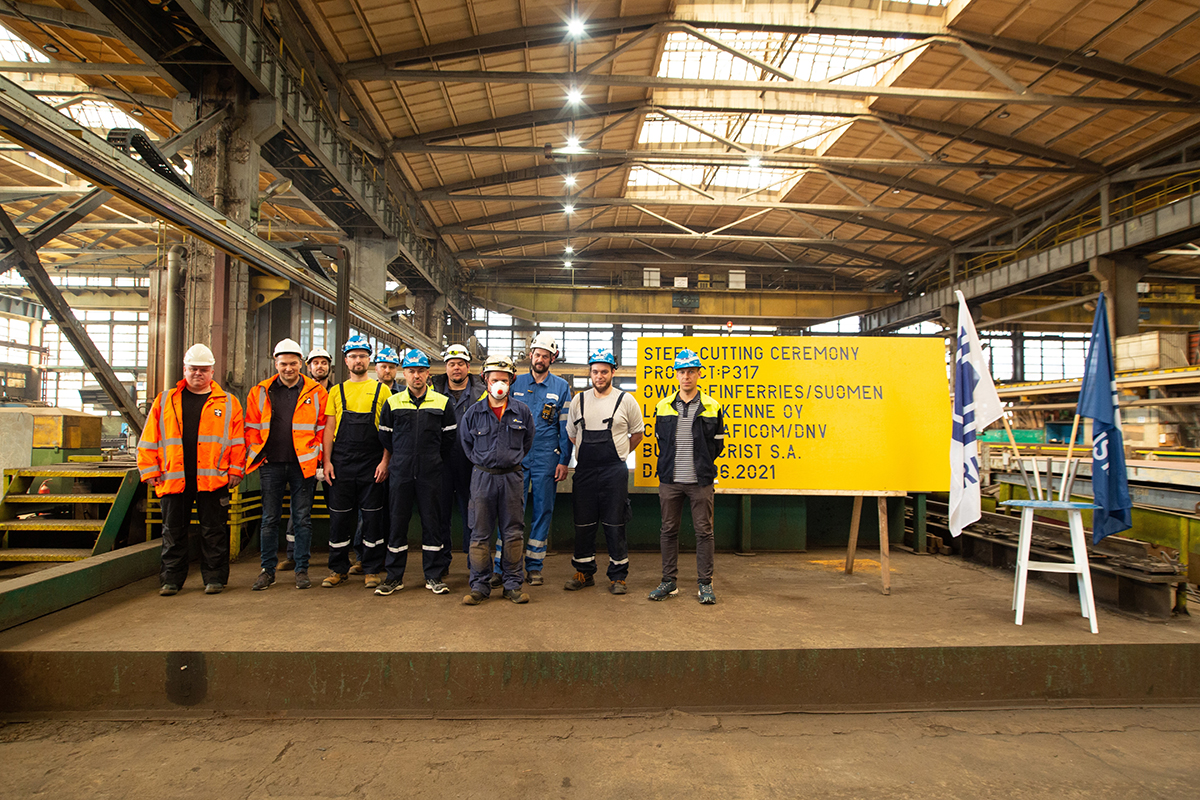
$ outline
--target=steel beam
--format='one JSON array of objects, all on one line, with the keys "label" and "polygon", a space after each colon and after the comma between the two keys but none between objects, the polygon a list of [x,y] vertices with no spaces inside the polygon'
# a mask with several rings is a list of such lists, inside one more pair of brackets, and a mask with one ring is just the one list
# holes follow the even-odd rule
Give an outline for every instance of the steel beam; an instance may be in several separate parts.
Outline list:
[{"label": "steel beam", "polygon": [[647,89],[654,90],[675,89],[748,91],[768,94],[790,94],[820,97],[845,97],[857,99],[899,99],[959,103],[981,103],[991,105],[1026,105],[1056,108],[1116,108],[1187,113],[1200,112],[1200,99],[1166,100],[1080,95],[1055,95],[1033,92],[1026,93],[869,85],[864,86],[816,81],[750,81],[693,79],[636,75],[573,73],[546,73],[517,71],[392,69],[374,67],[361,69],[347,78],[361,82],[384,81],[400,83],[535,85]]},{"label": "steel beam", "polygon": [[831,318],[864,313],[892,302],[894,296],[878,293],[836,292],[804,292],[773,290],[718,290],[688,289],[686,294],[699,296],[699,307],[685,313],[673,306],[673,291],[669,289],[611,288],[505,284],[501,286],[480,286],[472,288],[472,296],[476,303],[491,310],[536,322],[661,322],[707,324],[722,324],[731,319],[755,324],[797,327],[824,321]]},{"label": "steel beam", "polygon": [[0,209],[0,230],[18,257],[16,267],[48,312],[132,430],[140,435],[144,424],[145,418],[133,398],[128,393],[73,312],[70,305],[42,266],[34,244],[19,232],[6,212]]},{"label": "steel beam", "polygon": [[300,79],[302,69],[287,56],[280,54],[273,40],[237,14],[230,14],[228,4],[222,0],[175,0],[175,4],[182,9],[258,92],[275,98],[281,106],[285,125],[321,163],[322,167],[381,231],[397,240],[400,252],[426,281],[445,297],[451,309],[462,318],[469,318],[460,290],[455,285],[456,266],[450,257],[419,234],[402,202],[394,197],[389,187],[386,167],[373,163],[364,156],[361,145],[351,141],[320,99],[311,97]]},{"label": "steel beam", "polygon": [[[92,212],[105,204],[113,196],[102,190],[97,189],[89,192],[49,219],[39,225],[26,235],[34,250],[38,250]],[[19,262],[22,256],[14,246],[9,252],[0,257],[0,276],[5,273]]]},{"label": "steel beam", "polygon": [[155,67],[137,64],[53,61],[49,62],[0,61],[0,73],[32,74],[41,75],[78,75],[101,76],[146,77],[161,77],[159,72]]},{"label": "steel beam", "polygon": [[894,159],[872,159],[756,151],[729,153],[723,149],[676,149],[668,150],[646,149],[623,150],[558,147],[486,145],[428,145],[418,142],[396,142],[395,152],[463,157],[475,154],[561,159],[565,165],[573,157],[589,157],[595,159],[622,159],[653,164],[678,164],[710,166],[746,166],[751,157],[759,159],[762,169],[775,168],[826,167],[832,170],[836,168],[867,168],[909,170],[958,171],[1029,174],[1092,174],[1069,166],[1056,164],[1038,165],[1022,163],[988,163],[938,161],[913,161]]},{"label": "steel beam", "polygon": [[[330,302],[336,301],[336,291],[330,283],[313,275],[279,250],[217,212],[205,202],[188,194],[139,162],[121,153],[83,126],[49,108],[11,81],[0,78],[0,125],[5,135],[131,203],[251,265],[268,273],[280,276]],[[434,343],[410,325],[393,320],[385,306],[354,300],[352,306],[353,312],[372,324],[383,328],[396,327],[406,339],[434,348]]]}]

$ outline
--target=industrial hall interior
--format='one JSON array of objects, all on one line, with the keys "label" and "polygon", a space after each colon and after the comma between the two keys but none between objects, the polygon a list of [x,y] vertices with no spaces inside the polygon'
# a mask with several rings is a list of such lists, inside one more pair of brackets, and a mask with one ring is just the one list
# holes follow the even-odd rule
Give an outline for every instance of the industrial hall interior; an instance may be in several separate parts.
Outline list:
[{"label": "industrial hall interior", "polygon": [[[733,797],[958,796],[1171,796],[1197,785],[1200,760],[1148,755],[1196,752],[1200,695],[1200,459],[1200,3],[1175,0],[0,0],[0,685],[0,795],[73,794],[89,784],[119,795],[293,795],[476,794],[480,785],[543,796],[661,796],[718,789]],[[354,767],[359,749],[429,767],[402,773]]]}]

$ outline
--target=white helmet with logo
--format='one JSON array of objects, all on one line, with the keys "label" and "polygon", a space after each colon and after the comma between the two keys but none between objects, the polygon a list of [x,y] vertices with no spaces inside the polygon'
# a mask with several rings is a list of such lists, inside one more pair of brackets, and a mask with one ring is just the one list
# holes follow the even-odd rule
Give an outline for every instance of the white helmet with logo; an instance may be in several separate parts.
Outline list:
[{"label": "white helmet with logo", "polygon": [[327,350],[321,347],[315,347],[310,352],[305,362],[310,362],[315,358],[324,358],[332,362],[332,356]]},{"label": "white helmet with logo", "polygon": [[482,371],[484,375],[493,371],[507,372],[510,376],[515,375],[515,369],[514,364],[511,358],[507,356],[491,356],[486,359]]},{"label": "white helmet with logo", "polygon": [[457,343],[446,348],[442,355],[442,359],[444,363],[452,359],[461,359],[469,364],[471,361],[471,356],[469,350],[463,345]]}]

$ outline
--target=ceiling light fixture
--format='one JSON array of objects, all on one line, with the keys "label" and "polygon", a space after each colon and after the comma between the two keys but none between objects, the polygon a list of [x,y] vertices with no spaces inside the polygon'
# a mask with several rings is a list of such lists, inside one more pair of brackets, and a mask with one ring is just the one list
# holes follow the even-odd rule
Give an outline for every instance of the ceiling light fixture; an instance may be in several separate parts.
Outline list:
[{"label": "ceiling light fixture", "polygon": [[1090,48],[1082,53],[1082,56],[1086,58],[1093,58],[1100,54],[1098,50],[1094,48]]},{"label": "ceiling light fixture", "polygon": [[59,53],[59,48],[55,45],[51,43],[47,43],[42,46],[43,50],[48,53]]},{"label": "ceiling light fixture", "polygon": [[1006,119],[1011,116],[1010,112],[1006,111],[1000,111],[997,115],[997,119]]},{"label": "ceiling light fixture", "polygon": [[762,163],[761,158],[755,157],[751,157],[748,163],[749,168],[755,170],[760,169]]},{"label": "ceiling light fixture", "polygon": [[144,111],[140,108],[133,108],[130,112],[131,116],[138,117],[144,116]]},{"label": "ceiling light fixture", "polygon": [[567,31],[570,36],[577,39],[583,36],[585,30],[584,21],[579,18],[571,18],[567,24]]},{"label": "ceiling light fixture", "polygon": [[572,175],[564,175],[564,181],[565,185],[569,187],[573,187],[576,183],[576,178]]},{"label": "ceiling light fixture", "polygon": [[573,136],[568,138],[565,150],[572,153],[581,152],[579,137]]},{"label": "ceiling light fixture", "polygon": [[568,244],[564,248],[564,252],[568,254],[570,254],[574,252],[574,250],[573,246]]},{"label": "ceiling light fixture", "polygon": [[583,96],[582,90],[576,87],[573,87],[568,90],[567,97],[568,103],[572,105],[577,105],[582,102]]},{"label": "ceiling light fixture", "polygon": [[568,260],[563,262],[563,267],[567,269],[571,269],[573,266],[573,262]]},{"label": "ceiling light fixture", "polygon": [[570,204],[566,204],[568,205],[564,205],[564,213],[568,215],[572,214],[574,211],[574,206]]}]

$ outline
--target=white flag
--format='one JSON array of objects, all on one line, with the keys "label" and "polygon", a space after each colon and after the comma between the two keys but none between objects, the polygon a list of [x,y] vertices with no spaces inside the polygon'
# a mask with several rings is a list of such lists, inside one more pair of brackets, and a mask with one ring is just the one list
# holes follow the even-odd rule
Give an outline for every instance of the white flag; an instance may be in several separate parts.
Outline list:
[{"label": "white flag", "polygon": [[1003,415],[1003,405],[997,393],[979,343],[978,337],[963,294],[956,290],[959,303],[957,348],[955,363],[955,387],[950,455],[951,465],[951,481],[949,507],[949,525],[952,535],[959,536],[964,528],[981,518],[980,478],[977,433]]}]

